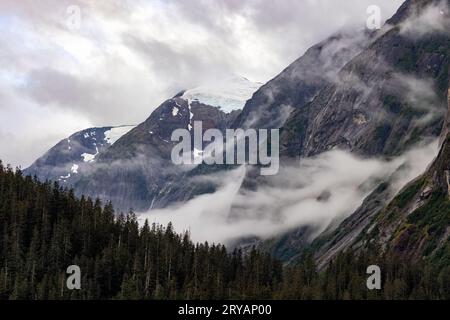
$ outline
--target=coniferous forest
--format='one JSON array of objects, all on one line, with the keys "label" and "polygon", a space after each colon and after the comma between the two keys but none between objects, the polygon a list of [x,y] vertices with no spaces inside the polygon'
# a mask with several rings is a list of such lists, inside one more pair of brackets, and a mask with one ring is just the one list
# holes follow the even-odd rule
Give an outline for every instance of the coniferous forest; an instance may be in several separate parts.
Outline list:
[{"label": "coniferous forest", "polygon": [[[253,250],[244,254],[240,251],[229,252],[221,245],[204,243],[196,244],[191,241],[188,233],[178,235],[170,224],[166,227],[146,224],[140,227],[134,213],[116,214],[110,204],[103,206],[100,201],[82,197],[77,199],[72,191],[50,182],[43,183],[34,178],[23,176],[22,171],[3,166],[0,161],[0,300],[16,299],[27,300],[172,299],[423,299],[450,299],[450,270],[436,267],[428,263],[406,264],[397,257],[378,255],[376,248],[357,253],[349,252],[340,255],[323,271],[317,271],[312,255],[306,253],[297,265],[288,267],[273,259],[266,253]],[[368,290],[366,286],[366,267],[376,262],[382,269],[382,290]],[[67,269],[71,264],[81,267],[81,290],[69,290],[66,285]]]}]

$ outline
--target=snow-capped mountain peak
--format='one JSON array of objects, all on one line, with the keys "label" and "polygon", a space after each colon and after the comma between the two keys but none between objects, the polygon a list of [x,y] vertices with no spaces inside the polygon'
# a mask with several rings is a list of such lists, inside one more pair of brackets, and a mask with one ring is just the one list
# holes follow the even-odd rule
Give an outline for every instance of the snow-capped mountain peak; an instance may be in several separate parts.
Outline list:
[{"label": "snow-capped mountain peak", "polygon": [[252,96],[262,85],[263,83],[253,82],[244,77],[233,76],[207,85],[200,86],[196,88],[185,91],[181,98],[190,101],[197,101],[203,104],[218,107],[225,113],[229,113],[235,110],[241,110],[244,106],[247,100],[249,100]]}]

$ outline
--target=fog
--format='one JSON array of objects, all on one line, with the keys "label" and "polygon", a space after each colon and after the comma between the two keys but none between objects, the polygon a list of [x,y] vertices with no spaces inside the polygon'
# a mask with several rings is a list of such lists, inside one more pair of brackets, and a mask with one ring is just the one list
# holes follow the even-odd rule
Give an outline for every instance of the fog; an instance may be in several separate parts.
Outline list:
[{"label": "fog", "polygon": [[348,216],[360,206],[365,197],[377,186],[380,181],[387,178],[402,165],[406,167],[393,183],[393,192],[400,190],[405,184],[422,173],[437,153],[438,146],[437,139],[412,149],[399,157],[388,160],[378,159],[362,159],[342,150],[332,150],[316,157],[301,160],[300,165],[292,165],[284,167],[277,176],[272,177],[255,191],[240,189],[247,169],[243,166],[226,175],[222,173],[214,179],[221,182],[217,192],[199,196],[183,204],[179,204],[168,208],[142,213],[138,216],[141,222],[148,221],[162,224],[173,223],[176,230],[180,232],[189,230],[194,241],[218,242],[228,244],[239,238],[248,237],[268,238],[301,226],[313,226],[319,232],[327,228],[334,221],[343,219]]}]

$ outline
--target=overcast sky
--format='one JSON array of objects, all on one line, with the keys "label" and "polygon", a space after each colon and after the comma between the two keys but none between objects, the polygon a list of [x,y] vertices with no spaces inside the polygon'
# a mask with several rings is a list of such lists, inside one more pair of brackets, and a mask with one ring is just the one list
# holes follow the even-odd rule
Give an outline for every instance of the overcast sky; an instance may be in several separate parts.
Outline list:
[{"label": "overcast sky", "polygon": [[114,0],[102,1],[72,0],[0,0],[0,157],[4,162],[25,167],[64,137],[87,127],[141,123],[163,101],[185,88],[191,88],[220,76],[237,74],[256,81],[267,82],[298,57],[309,47],[342,28],[364,28],[368,16],[366,12],[369,5],[380,5],[383,20],[389,18],[404,0],[200,0]]}]

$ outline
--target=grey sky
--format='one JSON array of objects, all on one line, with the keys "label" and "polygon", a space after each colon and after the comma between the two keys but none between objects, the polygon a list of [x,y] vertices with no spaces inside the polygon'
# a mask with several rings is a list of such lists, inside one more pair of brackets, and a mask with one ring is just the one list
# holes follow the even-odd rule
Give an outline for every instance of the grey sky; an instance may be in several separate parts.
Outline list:
[{"label": "grey sky", "polygon": [[[367,17],[366,8],[373,4],[381,6],[383,20],[389,18],[401,4],[403,0],[214,0],[142,0],[128,1],[44,0],[39,2],[31,0],[0,0],[0,65],[0,158],[5,162],[25,167],[59,140],[78,130],[91,126],[130,124],[141,122],[163,101],[182,89],[194,87],[222,75],[238,74],[256,81],[266,82],[297,58],[309,47],[342,28],[364,28]],[[74,5],[81,9],[80,29],[69,28],[68,23],[73,15],[68,14],[67,9]]]}]

